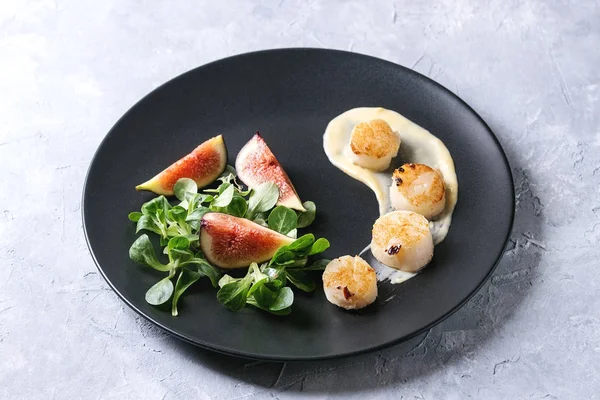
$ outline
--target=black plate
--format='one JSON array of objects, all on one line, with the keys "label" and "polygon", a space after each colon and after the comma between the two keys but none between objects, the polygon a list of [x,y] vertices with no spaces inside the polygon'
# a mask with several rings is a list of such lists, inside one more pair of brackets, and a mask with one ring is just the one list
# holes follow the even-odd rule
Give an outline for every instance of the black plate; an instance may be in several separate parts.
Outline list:
[{"label": "black plate", "polygon": [[[417,335],[445,318],[466,302],[488,278],[501,257],[513,223],[514,191],[509,166],[499,142],[481,118],[465,103],[437,83],[413,71],[387,61],[347,52],[311,49],[285,49],[244,54],[208,64],[177,77],[143,98],[116,123],[99,147],[90,167],[83,192],[83,224],[91,252],[106,281],[128,305],[152,322],[180,338],[203,347],[225,353],[259,359],[284,360],[322,359],[360,353],[397,343]],[[128,260],[128,248],[135,239],[134,224],[127,220],[128,212],[136,210],[154,195],[136,192],[133,188],[213,135],[223,132],[229,152],[229,163],[233,164],[236,154],[258,129],[288,172],[302,199],[316,202],[319,216],[309,231],[329,239],[332,245],[326,254],[330,257],[359,253],[370,241],[371,226],[378,216],[376,198],[366,186],[331,166],[322,149],[322,135],[329,120],[346,110],[361,106],[381,106],[399,112],[443,139],[454,159],[459,183],[459,199],[450,233],[444,242],[436,247],[434,261],[420,275],[402,285],[381,284],[378,302],[359,313],[346,312],[328,303],[320,289],[311,295],[297,294],[291,316],[276,318],[249,307],[238,313],[229,312],[217,302],[214,289],[203,282],[181,300],[180,317],[172,318],[170,312],[150,306],[144,301],[144,293],[161,276]]]}]

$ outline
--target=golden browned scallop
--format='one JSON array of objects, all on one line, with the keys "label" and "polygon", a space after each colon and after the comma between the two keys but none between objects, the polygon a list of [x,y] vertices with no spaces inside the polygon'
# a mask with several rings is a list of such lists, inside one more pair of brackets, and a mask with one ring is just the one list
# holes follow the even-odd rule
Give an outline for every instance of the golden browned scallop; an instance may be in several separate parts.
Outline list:
[{"label": "golden browned scallop", "polygon": [[380,119],[376,119],[366,122],[362,122],[354,126],[351,134],[349,155],[352,162],[357,165],[376,171],[382,171],[388,168],[390,163],[391,159],[397,155],[401,141],[397,133],[393,132],[388,123]]},{"label": "golden browned scallop", "polygon": [[432,259],[434,246],[432,236],[427,219],[420,214],[409,211],[393,211],[378,218],[373,226],[372,233],[371,251],[375,258],[383,264],[393,268],[408,272],[416,272],[425,266]]},{"label": "golden browned scallop", "polygon": [[392,207],[396,210],[403,210],[416,212],[424,216],[429,219],[439,214],[444,208],[446,200],[445,194],[446,188],[441,174],[433,168],[423,164],[408,163],[395,170],[392,177],[392,183],[390,189],[390,199]]},{"label": "golden browned scallop", "polygon": [[326,298],[333,304],[346,309],[358,309],[363,308],[375,301],[377,294],[377,280],[375,270],[364,260],[358,256],[353,257],[347,255],[332,260],[327,266],[323,274],[323,285]]}]

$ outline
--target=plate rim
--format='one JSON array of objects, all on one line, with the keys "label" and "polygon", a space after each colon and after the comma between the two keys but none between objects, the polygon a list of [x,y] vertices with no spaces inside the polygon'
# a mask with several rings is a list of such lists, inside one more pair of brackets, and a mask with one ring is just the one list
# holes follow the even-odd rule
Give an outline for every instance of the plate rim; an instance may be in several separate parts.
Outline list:
[{"label": "plate rim", "polygon": [[[81,199],[81,209],[82,227],[88,251],[92,258],[98,270],[106,282],[122,301],[138,314],[154,325],[183,341],[207,350],[214,351],[225,355],[256,360],[283,362],[321,361],[361,355],[393,346],[412,339],[431,329],[451,316],[465,305],[487,282],[493,274],[503,257],[513,232],[516,209],[516,198],[513,173],[506,153],[498,138],[489,126],[473,108],[455,93],[429,77],[400,64],[377,57],[356,52],[334,49],[311,47],[285,47],[246,52],[222,58],[197,66],[170,79],[150,91],[131,105],[106,133],[98,145],[91,159],[84,178]],[[180,333],[151,317],[139,309],[120,292],[106,275],[97,259],[89,239],[85,215],[86,208],[85,203],[89,175],[101,149],[115,128],[143,101],[166,86],[195,72],[211,65],[246,57],[272,53],[287,53],[296,53],[300,52],[331,53],[337,53],[352,57],[364,58],[372,62],[386,64],[395,68],[400,68],[406,73],[428,81],[435,87],[455,99],[480,122],[495,143],[501,154],[504,166],[509,177],[511,193],[511,213],[506,237],[502,248],[491,267],[485,276],[479,283],[467,296],[448,312],[430,323],[408,335],[362,349],[321,356],[285,356],[257,354],[203,342]]]}]

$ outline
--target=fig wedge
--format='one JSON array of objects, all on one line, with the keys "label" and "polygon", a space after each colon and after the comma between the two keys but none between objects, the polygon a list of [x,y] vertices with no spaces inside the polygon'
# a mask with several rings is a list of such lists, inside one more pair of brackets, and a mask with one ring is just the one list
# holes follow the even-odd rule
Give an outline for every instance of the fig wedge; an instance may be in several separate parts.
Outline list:
[{"label": "fig wedge", "polygon": [[218,135],[202,143],[191,152],[146,182],[136,186],[136,190],[147,190],[162,195],[173,195],[173,187],[179,178],[189,178],[195,181],[199,188],[205,187],[217,179],[223,172],[227,165],[227,150],[222,135]]},{"label": "fig wedge", "polygon": [[269,181],[273,182],[279,187],[280,195],[277,204],[285,206],[289,208],[301,211],[306,211],[290,179],[258,131],[249,142],[247,142],[237,155],[235,166],[239,178],[250,188],[256,187],[262,183]]},{"label": "fig wedge", "polygon": [[253,262],[259,263],[270,260],[278,249],[293,242],[293,239],[255,223],[247,219],[235,217],[227,214],[212,212],[204,215],[201,221],[200,244],[201,250],[208,261],[219,267],[229,269],[247,267]]}]

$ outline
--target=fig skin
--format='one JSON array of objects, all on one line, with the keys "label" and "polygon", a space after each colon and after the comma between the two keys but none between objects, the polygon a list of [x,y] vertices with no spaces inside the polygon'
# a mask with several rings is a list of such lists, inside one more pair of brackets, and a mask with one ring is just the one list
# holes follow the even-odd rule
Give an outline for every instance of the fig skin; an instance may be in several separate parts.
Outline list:
[{"label": "fig skin", "polygon": [[235,165],[238,176],[249,188],[255,187],[265,182],[270,181],[275,183],[279,187],[280,195],[277,204],[300,211],[306,211],[289,177],[268,146],[258,131],[254,136],[243,147],[238,154]]},{"label": "fig skin", "polygon": [[147,190],[160,195],[173,195],[173,188],[176,182],[181,178],[189,178],[195,181],[199,188],[203,188],[216,180],[223,172],[227,165],[227,150],[222,135],[218,135],[202,143],[191,152],[146,182],[136,186],[136,191]]},{"label": "fig skin", "polygon": [[246,267],[253,262],[261,263],[270,260],[278,249],[283,246],[291,243],[295,240],[247,219],[235,217],[227,214],[211,212],[204,215],[201,221],[200,240],[200,247],[207,260],[214,265],[226,269],[241,268]]}]

